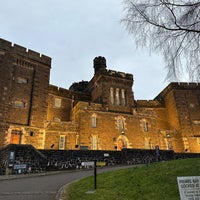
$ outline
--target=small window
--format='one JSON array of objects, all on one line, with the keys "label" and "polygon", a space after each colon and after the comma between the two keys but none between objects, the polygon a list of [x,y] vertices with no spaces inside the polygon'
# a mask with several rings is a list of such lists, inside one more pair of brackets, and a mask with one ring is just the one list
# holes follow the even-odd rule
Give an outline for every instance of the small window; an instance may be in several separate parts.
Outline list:
[{"label": "small window", "polygon": [[114,103],[114,92],[113,88],[110,88],[110,101],[113,106]]},{"label": "small window", "polygon": [[124,131],[125,128],[124,119],[123,117],[119,117],[118,116],[117,121],[118,130],[123,131]]},{"label": "small window", "polygon": [[125,90],[123,88],[121,91],[121,105],[124,106],[126,105],[125,92]]},{"label": "small window", "polygon": [[54,105],[56,108],[60,108],[61,106],[61,99],[59,98],[55,98]]},{"label": "small window", "polygon": [[142,123],[143,130],[144,132],[148,132],[148,124],[146,120],[143,120]]},{"label": "small window", "polygon": [[92,150],[97,150],[98,148],[98,136],[96,135],[92,135],[91,140],[92,148],[91,146]]},{"label": "small window", "polygon": [[31,137],[35,136],[35,133],[33,131],[29,131],[31,132],[29,133]]},{"label": "small window", "polygon": [[18,100],[17,99],[14,103],[14,106],[17,108],[25,108],[25,102]]},{"label": "small window", "polygon": [[200,145],[200,137],[198,137],[197,140],[197,144]]},{"label": "small window", "polygon": [[91,118],[91,122],[92,128],[95,128],[96,126],[96,114],[93,114]]},{"label": "small window", "polygon": [[28,79],[23,77],[17,77],[16,81],[18,82],[16,83],[24,84],[22,83],[27,84],[28,83]]},{"label": "small window", "polygon": [[117,88],[116,91],[115,98],[116,96],[116,102],[115,100],[116,105],[120,105],[119,92],[119,88]]},{"label": "small window", "polygon": [[60,135],[59,142],[59,150],[64,150],[65,148],[65,137],[67,136],[63,135]]}]

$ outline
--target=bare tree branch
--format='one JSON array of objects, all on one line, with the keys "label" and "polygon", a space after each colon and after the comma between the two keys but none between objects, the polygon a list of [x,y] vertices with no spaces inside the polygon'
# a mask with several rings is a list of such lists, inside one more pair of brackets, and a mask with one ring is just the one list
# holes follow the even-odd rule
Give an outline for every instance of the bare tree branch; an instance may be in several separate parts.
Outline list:
[{"label": "bare tree branch", "polygon": [[162,54],[165,61],[168,72],[167,78],[171,80],[180,79],[182,72],[187,71],[189,77],[193,80],[200,81],[200,9],[200,1],[194,0],[173,0],[124,0],[124,6],[125,16],[122,21],[129,33],[134,35],[137,46],[146,46],[152,51],[158,52]]}]

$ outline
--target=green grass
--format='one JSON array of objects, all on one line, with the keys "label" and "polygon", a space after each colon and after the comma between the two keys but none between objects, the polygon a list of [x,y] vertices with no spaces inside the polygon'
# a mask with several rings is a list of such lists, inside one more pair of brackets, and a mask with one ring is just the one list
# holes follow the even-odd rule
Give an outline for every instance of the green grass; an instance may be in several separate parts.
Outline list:
[{"label": "green grass", "polygon": [[180,200],[177,179],[178,176],[200,176],[200,158],[191,159],[175,160],[166,162],[151,164],[143,166],[130,168],[131,169],[120,170],[112,172],[108,172],[101,174],[97,175],[97,189],[94,194],[86,194],[87,190],[88,191],[94,190],[94,180],[93,176],[81,180],[73,183],[68,186],[64,191],[63,196],[63,200]]}]

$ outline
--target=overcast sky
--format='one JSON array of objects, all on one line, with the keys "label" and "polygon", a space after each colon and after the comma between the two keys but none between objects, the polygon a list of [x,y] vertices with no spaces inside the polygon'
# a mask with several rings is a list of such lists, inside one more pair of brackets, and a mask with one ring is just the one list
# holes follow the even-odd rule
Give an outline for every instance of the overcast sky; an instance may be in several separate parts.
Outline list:
[{"label": "overcast sky", "polygon": [[1,0],[0,23],[0,37],[7,40],[51,57],[52,59],[52,66],[50,78],[50,84],[56,85],[68,89],[72,83],[84,80],[88,81],[92,78],[94,73],[93,66],[93,59],[97,56],[104,56],[107,61],[107,69],[108,69],[134,74],[134,83],[133,90],[136,99],[153,99],[169,84],[165,81],[166,71],[160,55],[150,54],[146,49],[136,49],[133,36],[129,36],[124,26],[120,22],[124,14],[122,0],[35,0],[31,1],[25,0]]}]

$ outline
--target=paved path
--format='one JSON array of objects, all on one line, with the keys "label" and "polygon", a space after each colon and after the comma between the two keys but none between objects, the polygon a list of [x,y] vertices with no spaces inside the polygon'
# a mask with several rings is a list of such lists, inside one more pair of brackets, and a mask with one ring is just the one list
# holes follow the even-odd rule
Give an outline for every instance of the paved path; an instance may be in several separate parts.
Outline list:
[{"label": "paved path", "polygon": [[[0,176],[0,200],[50,200],[59,199],[59,193],[64,185],[76,180],[92,175],[93,175],[93,170],[85,170],[83,171],[74,171],[68,172],[52,173],[36,175],[26,176],[20,176],[22,175],[14,176]],[[120,167],[98,168],[96,172],[101,173],[107,171],[111,171],[124,168],[128,168],[132,166],[120,166]],[[98,183],[98,178],[97,180],[97,185]]]}]

